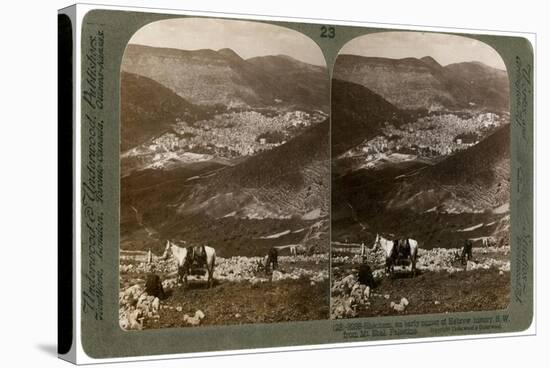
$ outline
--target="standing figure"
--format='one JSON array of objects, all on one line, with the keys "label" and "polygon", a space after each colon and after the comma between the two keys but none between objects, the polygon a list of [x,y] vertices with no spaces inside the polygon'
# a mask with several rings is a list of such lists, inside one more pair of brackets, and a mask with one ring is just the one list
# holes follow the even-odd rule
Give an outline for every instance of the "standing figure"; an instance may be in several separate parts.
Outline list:
[{"label": "standing figure", "polygon": [[264,265],[265,273],[268,274],[270,269],[272,266],[272,270],[276,270],[278,267],[278,252],[277,248],[273,247],[271,247],[264,259]]},{"label": "standing figure", "polygon": [[466,262],[472,259],[472,250],[473,242],[469,239],[465,239],[462,251],[461,258],[461,263],[465,266]]}]

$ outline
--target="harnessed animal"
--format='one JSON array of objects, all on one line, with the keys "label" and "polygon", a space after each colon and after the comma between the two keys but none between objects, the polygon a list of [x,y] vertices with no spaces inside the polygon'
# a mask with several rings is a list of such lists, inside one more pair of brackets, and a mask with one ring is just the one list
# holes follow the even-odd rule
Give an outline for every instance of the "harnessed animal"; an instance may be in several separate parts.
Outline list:
[{"label": "harnessed animal", "polygon": [[[196,269],[205,268],[208,275],[207,279],[208,287],[212,287],[214,280],[213,275],[215,264],[216,253],[214,248],[207,246],[195,246],[183,247],[178,245],[173,241],[168,240],[166,244],[164,255],[164,259],[168,259],[170,252],[177,262],[177,281],[179,285],[183,279],[184,286],[187,286],[187,278],[191,271]],[[185,242],[181,242],[180,245],[185,245]]]},{"label": "harnessed animal", "polygon": [[297,257],[296,256],[299,254],[304,254],[308,251],[307,250],[306,246],[302,244],[297,244],[299,245],[291,245],[289,248],[291,256]]},{"label": "harnessed animal", "polygon": [[386,263],[385,268],[387,273],[393,274],[395,265],[400,261],[409,259],[411,267],[411,273],[413,277],[416,275],[416,263],[418,251],[418,242],[415,240],[410,238],[390,240],[383,237],[377,234],[374,244],[375,249],[379,247],[383,249],[386,257]]}]

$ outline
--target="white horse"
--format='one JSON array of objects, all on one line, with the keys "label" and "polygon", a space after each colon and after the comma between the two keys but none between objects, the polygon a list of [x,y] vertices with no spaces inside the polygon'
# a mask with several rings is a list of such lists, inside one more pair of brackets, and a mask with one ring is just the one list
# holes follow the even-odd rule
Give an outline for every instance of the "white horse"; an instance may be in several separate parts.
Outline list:
[{"label": "white horse", "polygon": [[292,245],[289,247],[291,256],[293,256],[295,257],[300,254],[305,254],[307,251],[307,249],[305,245],[301,244],[296,244],[298,245]]},{"label": "white horse", "polygon": [[[187,277],[192,269],[201,268],[205,268],[208,274],[207,283],[208,281],[208,287],[212,287],[214,280],[213,276],[216,256],[214,247],[204,246],[204,255],[202,252],[203,247],[199,246],[191,247],[179,246],[168,239],[163,257],[167,259],[170,254],[175,258],[178,269],[177,283],[180,284],[183,278],[184,286],[187,286]],[[179,244],[185,245],[185,241]]]},{"label": "white horse", "polygon": [[399,240],[393,240],[387,239],[377,234],[376,237],[373,248],[376,249],[379,247],[383,249],[386,257],[386,264],[385,268],[387,273],[392,274],[394,270],[394,266],[402,257],[401,247],[407,247],[411,248],[406,253],[411,265],[411,273],[414,278],[416,271],[416,263],[418,252],[418,242],[415,240],[410,238]]}]

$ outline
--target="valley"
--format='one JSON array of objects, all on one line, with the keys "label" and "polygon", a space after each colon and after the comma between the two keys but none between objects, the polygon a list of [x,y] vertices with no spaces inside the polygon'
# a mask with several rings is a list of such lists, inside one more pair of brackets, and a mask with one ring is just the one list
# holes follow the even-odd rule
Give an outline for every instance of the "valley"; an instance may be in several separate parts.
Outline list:
[{"label": "valley", "polygon": [[[231,49],[181,50],[130,44],[126,50],[121,77],[121,128],[120,273],[120,323],[124,329],[141,329],[241,323],[295,321],[328,318],[329,224],[329,154],[328,75],[326,68],[305,63],[285,55],[262,56],[244,59]],[[215,249],[214,287],[208,290],[197,275],[193,275],[187,288],[176,283],[177,265],[174,258],[163,258],[167,241],[183,241],[189,246],[208,246]],[[152,274],[159,276],[166,292],[165,298],[160,299],[146,293],[146,278]],[[260,270],[264,257],[275,250],[279,257],[279,267],[269,272]],[[291,249],[300,248],[300,254],[291,256]]]},{"label": "valley", "polygon": [[[391,315],[504,309],[509,301],[510,283],[510,140],[509,89],[506,72],[478,62],[462,62],[443,66],[431,57],[395,59],[344,54],[337,57],[332,80],[331,241],[331,318],[369,317]],[[387,255],[374,243],[378,236],[388,239],[412,239],[418,243],[417,276],[410,275],[410,260],[393,275],[389,275],[385,269]],[[473,245],[473,258],[462,264],[461,253],[467,241]],[[368,265],[374,279],[367,283],[361,273]]]}]

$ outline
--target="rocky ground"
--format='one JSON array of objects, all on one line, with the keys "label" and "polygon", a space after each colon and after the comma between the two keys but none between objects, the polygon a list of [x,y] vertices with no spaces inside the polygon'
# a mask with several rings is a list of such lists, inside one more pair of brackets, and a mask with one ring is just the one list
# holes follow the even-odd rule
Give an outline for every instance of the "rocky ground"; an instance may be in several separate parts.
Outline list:
[{"label": "rocky ground", "polygon": [[[215,283],[214,288],[208,289],[204,275],[190,275],[187,289],[177,285],[176,278],[176,264],[172,259],[166,260],[153,256],[149,264],[147,252],[121,252],[120,263],[119,321],[123,329],[140,329],[167,327],[179,327],[205,325],[311,320],[328,318],[329,311],[328,278],[328,254],[288,256],[280,256],[278,270],[266,274],[263,270],[258,268],[261,257],[243,257],[217,258],[214,275]],[[155,272],[161,278],[166,297],[161,299],[148,295],[145,291],[145,278],[150,271],[153,264]]]},{"label": "rocky ground", "polygon": [[373,272],[375,283],[371,288],[358,282],[358,269],[363,260],[356,249],[343,251],[333,251],[332,266],[331,305],[331,319],[379,316],[402,314],[416,314],[505,309],[508,304],[510,288],[510,247],[486,247],[473,249],[473,259],[463,266],[460,261],[460,252],[456,249],[436,248],[429,250],[420,249],[417,264],[417,277],[411,277],[408,267],[397,267],[393,277],[385,276],[383,251],[367,250],[366,259]]}]

